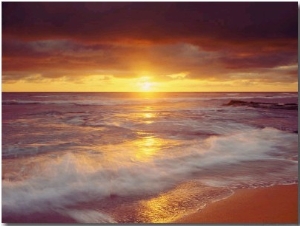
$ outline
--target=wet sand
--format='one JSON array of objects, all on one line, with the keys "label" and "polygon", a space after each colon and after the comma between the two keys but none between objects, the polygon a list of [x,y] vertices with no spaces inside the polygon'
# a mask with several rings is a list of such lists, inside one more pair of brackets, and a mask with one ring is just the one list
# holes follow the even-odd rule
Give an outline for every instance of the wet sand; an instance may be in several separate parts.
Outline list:
[{"label": "wet sand", "polygon": [[286,185],[284,186],[275,186],[267,188],[249,189],[243,189],[236,191],[233,195],[226,199],[210,204],[202,210],[196,213],[184,217],[176,221],[176,223],[215,223],[219,224],[224,223],[240,223],[238,224],[254,223],[258,224],[265,223],[292,224],[298,224],[298,185]]},{"label": "wet sand", "polygon": [[[234,224],[245,224],[249,223],[258,224],[298,224],[298,185],[288,185],[284,186],[276,186],[267,188],[249,189],[241,189],[237,191],[230,197],[210,204],[202,210],[196,213],[184,217],[172,223],[181,223],[185,224],[192,223],[198,223],[196,224],[206,223],[223,224],[221,223]],[[4,222],[9,223],[76,223],[75,220],[67,216],[63,216],[53,212],[54,213],[40,214],[32,214],[19,217],[11,216],[1,220]]]}]

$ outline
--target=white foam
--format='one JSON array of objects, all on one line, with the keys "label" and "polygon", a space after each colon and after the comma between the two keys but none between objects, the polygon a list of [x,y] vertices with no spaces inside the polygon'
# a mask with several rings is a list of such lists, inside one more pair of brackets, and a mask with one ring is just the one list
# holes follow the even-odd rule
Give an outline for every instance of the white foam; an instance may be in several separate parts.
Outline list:
[{"label": "white foam", "polygon": [[113,218],[108,215],[95,210],[66,210],[62,212],[64,213],[76,220],[79,223],[117,223]]},{"label": "white foam", "polygon": [[[46,164],[35,169],[30,176],[22,181],[2,181],[2,200],[3,214],[18,212],[26,213],[47,211],[49,209],[57,209],[80,202],[100,200],[111,195],[124,196],[135,196],[149,194],[156,194],[177,184],[189,178],[195,178],[211,186],[235,186],[265,182],[270,183],[279,183],[288,180],[297,180],[297,161],[290,161],[281,151],[288,143],[288,149],[293,156],[297,153],[298,139],[297,134],[287,133],[271,128],[251,129],[241,132],[234,133],[226,136],[214,136],[204,141],[193,142],[178,155],[178,151],[172,156],[172,150],[167,150],[164,155],[147,162],[131,161],[134,150],[125,150],[119,146],[113,146],[115,149],[111,157],[111,163],[104,164],[100,162],[105,160],[101,154],[98,160],[98,165],[94,166],[85,163],[81,156],[69,153],[58,159],[48,159]],[[263,161],[262,165],[256,165],[258,161]],[[95,158],[94,154],[89,158]]]}]

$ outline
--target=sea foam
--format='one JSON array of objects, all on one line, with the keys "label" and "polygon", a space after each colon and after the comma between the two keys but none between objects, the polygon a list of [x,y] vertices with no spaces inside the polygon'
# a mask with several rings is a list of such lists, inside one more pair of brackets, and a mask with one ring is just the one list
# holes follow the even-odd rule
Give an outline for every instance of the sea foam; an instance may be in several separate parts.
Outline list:
[{"label": "sea foam", "polygon": [[80,157],[74,154],[68,153],[57,159],[49,159],[43,166],[31,171],[31,175],[23,180],[15,181],[3,180],[2,185],[2,198],[3,215],[18,213],[31,213],[63,208],[77,203],[101,200],[112,195],[123,197],[153,195],[171,188],[182,182],[187,178],[195,179],[202,183],[210,186],[229,187],[275,184],[279,184],[297,180],[297,161],[289,158],[297,153],[297,135],[280,131],[272,128],[254,129],[225,136],[213,136],[198,143],[193,143],[180,155],[167,154],[163,157],[142,163],[130,161],[132,151],[125,152],[115,156],[112,162],[120,164],[111,167],[100,164],[92,167],[82,161]]}]

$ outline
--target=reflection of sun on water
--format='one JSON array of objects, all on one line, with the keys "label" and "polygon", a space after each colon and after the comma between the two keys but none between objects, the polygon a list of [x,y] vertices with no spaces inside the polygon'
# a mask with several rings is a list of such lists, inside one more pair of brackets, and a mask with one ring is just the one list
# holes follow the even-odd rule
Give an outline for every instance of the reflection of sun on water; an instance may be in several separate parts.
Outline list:
[{"label": "reflection of sun on water", "polygon": [[143,109],[140,109],[142,110],[133,116],[137,118],[134,119],[140,121],[138,122],[142,122],[148,124],[149,124],[153,123],[156,119],[157,116],[155,112],[153,112],[151,107],[149,106],[145,106],[147,107],[143,107]]},{"label": "reflection of sun on water", "polygon": [[137,149],[136,155],[135,156],[137,160],[142,160],[142,161],[156,154],[157,150],[158,152],[159,150],[162,145],[162,144],[161,140],[153,136],[146,136],[135,141],[135,145]]},{"label": "reflection of sun on water", "polygon": [[170,221],[173,217],[174,212],[173,214],[168,208],[171,201],[167,195],[161,195],[161,196],[153,198],[149,200],[142,201],[141,204],[143,211],[142,213],[143,217],[147,222],[158,223],[166,223]]},{"label": "reflection of sun on water", "polygon": [[153,121],[155,115],[153,115],[155,114],[150,112],[146,112],[142,114],[143,118],[145,119],[145,123],[147,124],[151,124]]},{"label": "reflection of sun on water", "polygon": [[150,112],[146,113],[143,114],[144,118],[148,118],[146,119],[150,118],[153,118],[154,114],[153,116],[153,113],[148,113]]},{"label": "reflection of sun on water", "polygon": [[178,141],[171,140],[165,139],[160,138],[144,132],[138,132],[138,133],[141,137],[135,140],[131,143],[135,151],[133,156],[133,160],[134,159],[138,161],[144,161],[142,162],[148,161],[152,161],[150,160],[154,158],[152,157],[158,158],[162,157],[166,154],[165,150],[171,147],[176,147],[174,146],[178,145]]}]

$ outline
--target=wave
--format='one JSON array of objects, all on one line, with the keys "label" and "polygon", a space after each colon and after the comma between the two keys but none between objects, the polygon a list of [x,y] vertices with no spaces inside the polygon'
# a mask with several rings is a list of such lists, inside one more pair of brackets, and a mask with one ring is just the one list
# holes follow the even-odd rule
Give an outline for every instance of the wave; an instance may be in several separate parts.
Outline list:
[{"label": "wave", "polygon": [[[101,202],[106,198],[113,197],[143,197],[149,195],[154,195],[172,188],[188,179],[194,179],[207,186],[218,187],[226,187],[230,188],[256,186],[268,186],[274,184],[280,184],[298,182],[298,162],[296,157],[298,153],[298,138],[296,134],[288,133],[271,128],[263,129],[252,129],[223,136],[212,136],[200,142],[193,142],[182,150],[180,146],[175,150],[168,150],[158,158],[154,158],[147,162],[132,161],[132,154],[137,152],[129,146],[124,147],[116,146],[110,161],[105,163],[105,156],[100,156],[96,158],[87,154],[83,156],[72,153],[68,153],[57,159],[48,159],[43,165],[31,170],[28,177],[18,181],[2,180],[2,200],[3,216],[19,213],[25,214],[53,210],[60,210],[82,202],[96,201]],[[98,164],[89,164],[92,158]]]}]

